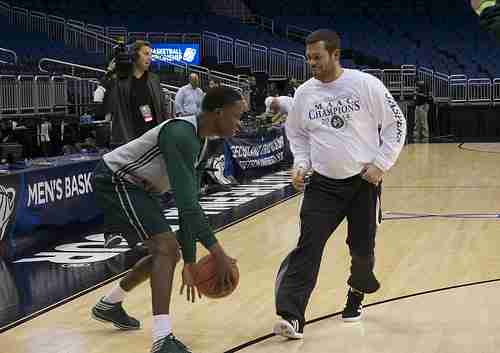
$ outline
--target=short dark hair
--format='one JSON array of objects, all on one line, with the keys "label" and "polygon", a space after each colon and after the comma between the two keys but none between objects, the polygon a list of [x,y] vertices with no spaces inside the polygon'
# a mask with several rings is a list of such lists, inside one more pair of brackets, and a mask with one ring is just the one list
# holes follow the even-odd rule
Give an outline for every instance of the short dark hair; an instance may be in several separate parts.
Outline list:
[{"label": "short dark hair", "polygon": [[216,110],[216,109],[220,109],[227,105],[230,105],[242,100],[244,99],[241,94],[236,90],[232,88],[225,86],[221,86],[219,87],[215,87],[207,91],[205,96],[202,102],[202,108],[201,106],[203,112],[212,112]]},{"label": "short dark hair", "polygon": [[150,42],[149,41],[141,40],[136,40],[132,45],[131,51],[132,53],[133,60],[135,61],[137,60],[139,51],[144,47],[147,47],[152,48],[152,46]]},{"label": "short dark hair", "polygon": [[306,45],[313,44],[317,42],[324,41],[325,49],[331,54],[337,49],[341,49],[341,41],[339,36],[337,32],[327,29],[319,29],[309,34],[306,38]]}]

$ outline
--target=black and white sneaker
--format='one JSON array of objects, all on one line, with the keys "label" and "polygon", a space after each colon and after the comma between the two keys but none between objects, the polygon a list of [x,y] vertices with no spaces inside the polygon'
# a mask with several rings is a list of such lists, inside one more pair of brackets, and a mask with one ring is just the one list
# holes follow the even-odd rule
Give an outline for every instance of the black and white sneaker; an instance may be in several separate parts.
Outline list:
[{"label": "black and white sneaker", "polygon": [[346,305],[342,313],[342,317],[343,321],[348,322],[353,322],[357,321],[361,319],[362,311],[362,302],[364,298],[364,294],[356,292],[349,288],[347,296],[347,300]]},{"label": "black and white sneaker", "polygon": [[94,319],[102,322],[111,323],[116,327],[123,330],[136,330],[141,328],[140,322],[136,319],[128,315],[123,308],[121,302],[113,304],[105,302],[102,298],[92,309],[91,314]]},{"label": "black and white sneaker", "polygon": [[274,334],[282,336],[287,338],[294,339],[303,339],[303,329],[304,325],[297,319],[286,319],[284,318],[275,323],[273,330]]},{"label": "black and white sneaker", "polygon": [[166,337],[155,342],[154,343],[150,353],[192,353],[190,349],[184,344],[180,341],[172,334],[171,334]]},{"label": "black and white sneaker", "polygon": [[107,233],[107,231],[104,235],[105,242],[104,243],[104,247],[107,248],[112,248],[116,247],[120,245],[124,239],[121,233]]}]

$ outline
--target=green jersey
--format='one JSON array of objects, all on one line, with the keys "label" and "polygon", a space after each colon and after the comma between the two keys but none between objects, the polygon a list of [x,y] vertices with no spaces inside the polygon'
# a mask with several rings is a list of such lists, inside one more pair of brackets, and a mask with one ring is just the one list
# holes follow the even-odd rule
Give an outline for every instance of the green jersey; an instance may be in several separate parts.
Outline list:
[{"label": "green jersey", "polygon": [[134,140],[104,155],[103,159],[116,178],[135,184],[148,192],[160,192],[173,191],[179,213],[180,229],[177,234],[182,250],[184,262],[193,262],[196,258],[196,241],[199,240],[207,249],[217,241],[198,200],[199,186],[199,175],[198,170],[206,150],[207,140],[199,137],[197,116],[189,116],[166,121]]}]

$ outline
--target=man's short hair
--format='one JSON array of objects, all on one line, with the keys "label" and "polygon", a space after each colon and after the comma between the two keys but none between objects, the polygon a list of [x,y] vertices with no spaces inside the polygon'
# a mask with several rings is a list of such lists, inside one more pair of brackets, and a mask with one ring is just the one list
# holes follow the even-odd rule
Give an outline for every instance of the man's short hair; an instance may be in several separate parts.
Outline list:
[{"label": "man's short hair", "polygon": [[308,45],[323,41],[326,49],[331,55],[336,49],[341,49],[341,41],[339,36],[337,32],[327,29],[320,29],[313,32],[306,37],[306,45]]},{"label": "man's short hair", "polygon": [[205,96],[202,102],[202,108],[201,106],[203,112],[212,112],[218,109],[222,109],[224,106],[233,104],[244,99],[238,90],[225,86],[221,86],[219,87],[215,87],[207,91]]},{"label": "man's short hair", "polygon": [[144,47],[147,47],[152,48],[152,46],[150,42],[142,40],[138,40],[134,42],[131,49],[132,54],[132,58],[134,62],[138,59],[139,55],[139,51]]}]

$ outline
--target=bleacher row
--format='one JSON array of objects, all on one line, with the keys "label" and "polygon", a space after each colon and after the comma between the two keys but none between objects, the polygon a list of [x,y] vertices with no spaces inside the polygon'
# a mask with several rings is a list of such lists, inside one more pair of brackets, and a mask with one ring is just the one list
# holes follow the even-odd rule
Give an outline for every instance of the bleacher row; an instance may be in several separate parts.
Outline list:
[{"label": "bleacher row", "polygon": [[[170,63],[160,68],[160,72],[171,87],[170,92],[185,82],[189,73],[196,72],[201,76],[202,86],[206,86],[211,77],[228,84],[248,91],[249,84],[238,72],[266,74],[270,77],[287,77],[303,81],[312,76],[304,55],[303,37],[308,31],[301,28],[313,22],[315,26],[338,28],[343,38],[343,47],[358,48],[392,65],[402,58],[408,62],[420,62],[418,58],[430,57],[434,60],[432,51],[417,53],[411,50],[412,44],[424,48],[427,39],[447,43],[445,34],[456,33],[444,30],[434,38],[423,36],[419,40],[398,26],[393,26],[394,20],[391,16],[406,16],[405,25],[414,30],[420,29],[417,19],[410,20],[412,13],[396,13],[387,10],[382,16],[365,4],[355,8],[346,8],[343,16],[301,17],[280,16],[276,18],[272,28],[289,38],[284,40],[255,28],[249,31],[249,26],[234,26],[235,21],[210,22],[211,15],[190,16],[191,21],[177,22],[169,16],[169,24],[163,22],[163,29],[174,23],[177,29],[203,29],[205,24],[212,29],[229,29],[224,35],[206,31],[201,34],[189,33],[147,32],[129,32],[126,26],[101,26],[78,20],[72,20],[10,5],[0,1],[0,15],[8,20],[0,22],[0,27],[7,33],[16,33],[12,37],[0,39],[0,46],[8,44],[9,48],[19,51],[19,61],[16,66],[1,65],[0,100],[1,113],[41,112],[67,105],[76,105],[75,114],[82,113],[91,96],[92,88],[97,85],[97,78],[85,72],[58,72],[65,75],[62,79],[65,84],[64,95],[56,84],[46,84],[48,76],[50,82],[56,82],[60,77],[57,70],[40,71],[38,61],[42,57],[60,58],[67,62],[76,62],[94,67],[102,67],[118,36],[128,41],[144,39],[154,42],[163,41],[196,41],[202,44],[205,63],[211,66],[228,68],[235,76],[206,68]],[[452,103],[472,103],[495,104],[500,100],[500,79],[472,78],[464,74],[443,73],[423,67],[418,68],[414,65],[402,65],[397,68],[383,69],[363,68],[380,78],[392,92],[402,97],[414,93],[416,79],[424,80],[437,101]],[[341,62],[345,67],[364,68],[351,58]],[[154,29],[158,20],[150,19],[143,25]],[[136,21],[131,26],[141,26],[140,16],[130,17]],[[28,1],[39,11],[42,1]],[[452,49],[459,50],[459,45],[446,47],[447,53],[455,53]],[[396,60],[396,54],[402,52],[401,48],[411,49]],[[26,97],[13,97],[13,92],[27,93]],[[465,13],[458,11],[460,19],[471,19]],[[106,16],[100,17],[90,16],[86,19],[106,20]],[[280,48],[262,45],[262,43],[280,45]],[[292,42],[292,37],[299,38],[302,43]],[[434,68],[438,66],[430,62],[421,61]],[[453,68],[465,67],[455,61],[458,66],[447,66]],[[434,16],[427,16],[426,19],[432,22]],[[348,6],[339,1],[336,6]],[[228,36],[233,32],[241,36]],[[479,47],[484,49],[488,42]],[[470,58],[477,61],[477,55]]]},{"label": "bleacher row", "polygon": [[[53,116],[58,115],[79,117],[92,111],[94,105],[93,100],[93,94],[99,83],[98,78],[82,78],[64,75],[60,76],[40,75],[0,75],[0,116],[9,117],[20,117],[33,116],[37,117],[47,115]],[[173,117],[175,108],[174,104],[177,87],[165,84],[161,84],[167,100],[167,113]]]},{"label": "bleacher row", "polygon": [[[295,1],[288,2],[278,1],[273,4],[263,1],[257,1],[248,5],[258,13],[273,17],[272,22],[273,35],[254,26],[243,25],[236,20],[200,11],[203,1],[186,1],[179,4],[168,4],[168,19],[163,16],[151,16],[146,10],[152,6],[145,4],[141,10],[137,10],[137,2],[123,0],[119,9],[110,10],[112,6],[101,1],[93,1],[85,11],[75,11],[82,6],[75,4],[70,10],[67,4],[73,1],[59,1],[62,8],[66,8],[65,14],[77,19],[67,19],[37,11],[30,11],[0,2],[0,11],[13,23],[24,26],[27,30],[43,29],[53,31],[52,38],[68,41],[78,41],[89,50],[103,46],[106,38],[135,37],[148,32],[154,41],[165,39],[164,33],[200,33],[204,31],[219,33],[260,46],[303,54],[304,48],[302,38],[300,43],[290,40],[290,26],[306,28],[331,27],[341,33],[344,48],[360,54],[346,64],[353,67],[368,68],[359,57],[363,55],[376,58],[386,67],[398,67],[404,64],[426,67],[446,75],[463,74],[470,78],[496,78],[500,72],[500,64],[494,59],[500,55],[500,47],[485,33],[480,31],[477,19],[468,6],[450,1],[432,2],[428,0],[414,1],[392,0],[379,2],[375,5],[369,2],[362,2],[354,5],[347,1],[323,2],[314,7],[306,7],[307,11],[294,16],[302,6]],[[15,1],[33,5],[34,9],[49,11],[41,1]],[[93,33],[99,36],[91,46],[83,33],[77,33],[78,28],[85,30],[86,35]],[[155,4],[155,14],[166,8],[165,4]],[[127,13],[127,9],[135,9],[130,13],[125,22],[121,15]],[[50,9],[51,13],[57,10],[57,6]]]},{"label": "bleacher row", "polygon": [[[69,75],[52,76],[48,75],[0,75],[0,116],[16,116],[56,114],[70,115],[79,117],[91,111],[93,104],[93,93],[99,82],[98,78],[80,77]],[[456,104],[472,103],[477,104],[500,104],[500,80],[493,82],[481,80],[469,80],[458,78],[441,78],[431,71],[423,69],[417,70],[413,67],[403,67],[399,69],[377,70],[365,70],[381,79],[396,97],[402,98],[413,95],[417,80],[422,80],[430,87],[434,100],[441,103]],[[177,86],[163,84],[163,88],[167,98],[169,114],[174,115],[174,103]],[[206,73],[198,72],[206,82],[211,75]]]},{"label": "bleacher row", "polygon": [[[66,18],[76,18],[65,22],[84,24],[97,29],[108,36],[114,37],[113,32],[200,32],[207,30],[261,45],[299,53],[303,53],[303,42],[298,43],[278,35],[288,33],[287,27],[291,25],[308,29],[323,27],[333,28],[342,34],[343,47],[378,58],[386,65],[396,65],[409,64],[426,67],[447,74],[464,74],[469,77],[482,78],[487,75],[491,78],[496,77],[500,71],[499,63],[493,59],[499,56],[500,48],[488,35],[479,29],[477,18],[466,3],[446,0],[435,2],[429,0],[411,1],[407,0],[365,1],[354,4],[346,0],[324,1],[313,6],[306,6],[296,1],[279,1],[271,2],[259,0],[247,3],[255,13],[273,18],[271,28],[276,32],[274,36],[255,27],[243,25],[234,19],[222,18],[206,11],[201,11],[203,1],[185,1],[173,4],[155,4],[155,13],[168,14],[168,20],[163,16],[152,16],[146,10],[152,6],[145,4],[142,9],[137,10],[137,2],[123,0],[119,10],[95,0],[86,10],[77,11],[78,4],[64,12]],[[50,12],[57,11],[57,7],[48,9],[42,6],[42,1],[15,1],[19,3],[33,4],[33,9]],[[127,9],[131,9],[127,18],[122,18]],[[71,3],[67,0],[58,3]]]}]

